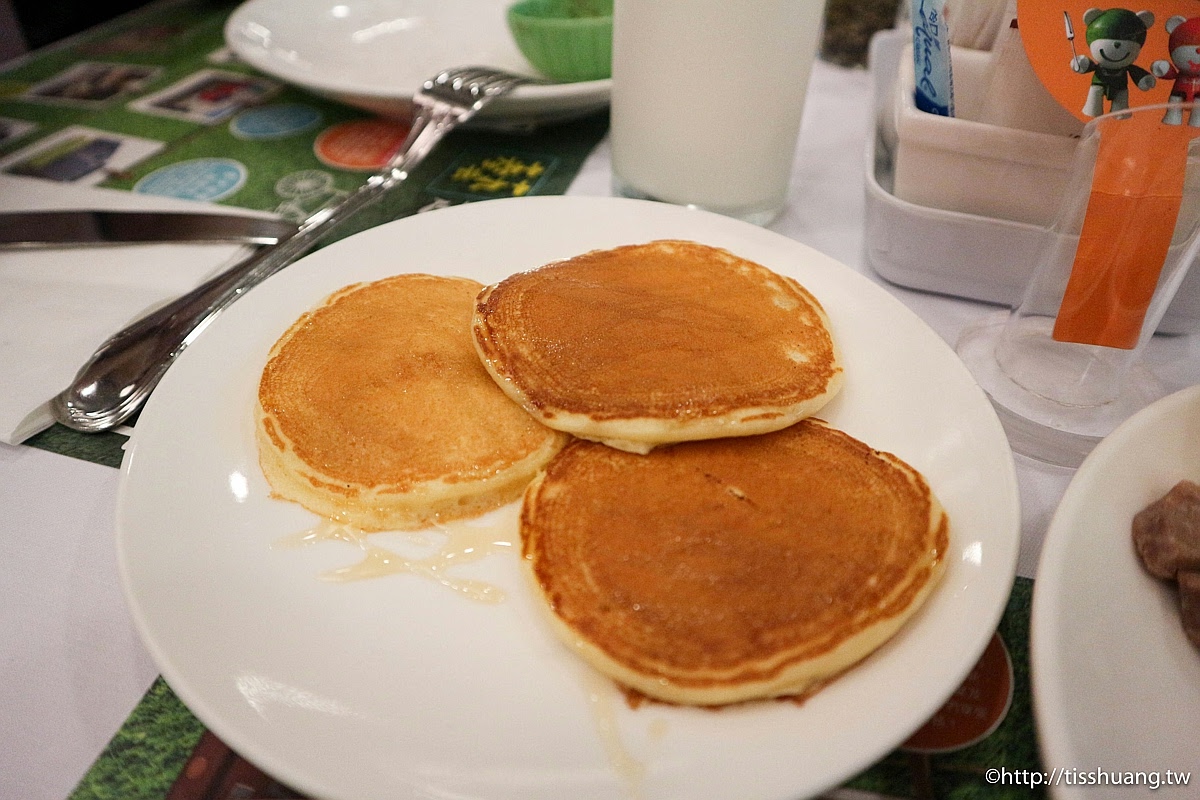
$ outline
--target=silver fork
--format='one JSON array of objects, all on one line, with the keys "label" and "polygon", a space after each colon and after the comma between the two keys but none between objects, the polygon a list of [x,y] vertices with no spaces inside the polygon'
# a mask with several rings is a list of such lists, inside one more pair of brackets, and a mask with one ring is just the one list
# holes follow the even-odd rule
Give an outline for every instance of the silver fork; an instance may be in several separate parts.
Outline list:
[{"label": "silver fork", "polygon": [[446,134],[475,115],[489,103],[532,79],[485,67],[465,67],[444,71],[426,82],[414,97],[414,120],[406,140],[387,165],[346,198],[311,214],[290,237],[255,254],[186,294],[137,321],[105,341],[77,375],[70,386],[50,402],[55,418],[67,427],[84,432],[101,432],[117,427],[140,407],[175,359],[222,311],[253,287],[305,254],[344,222],[400,184]]}]

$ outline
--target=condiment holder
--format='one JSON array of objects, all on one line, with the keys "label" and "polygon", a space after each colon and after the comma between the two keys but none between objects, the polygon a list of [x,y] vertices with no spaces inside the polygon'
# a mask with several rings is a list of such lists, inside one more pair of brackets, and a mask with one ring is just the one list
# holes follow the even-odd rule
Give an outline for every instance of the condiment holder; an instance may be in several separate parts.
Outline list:
[{"label": "condiment holder", "polygon": [[[1028,68],[1001,36],[990,52],[952,46],[956,117],[943,117],[919,111],[914,104],[911,35],[905,30],[880,31],[872,40],[869,57],[874,83],[875,136],[869,139],[866,156],[866,258],[882,278],[901,286],[1009,306],[1017,304],[1053,234],[1050,227],[1061,203],[1082,124],[1061,111],[1031,75],[1021,76],[1019,70]],[[1157,329],[1161,334],[1200,332],[1200,270],[1189,270]],[[1024,91],[1024,103],[999,102],[994,93]]]}]

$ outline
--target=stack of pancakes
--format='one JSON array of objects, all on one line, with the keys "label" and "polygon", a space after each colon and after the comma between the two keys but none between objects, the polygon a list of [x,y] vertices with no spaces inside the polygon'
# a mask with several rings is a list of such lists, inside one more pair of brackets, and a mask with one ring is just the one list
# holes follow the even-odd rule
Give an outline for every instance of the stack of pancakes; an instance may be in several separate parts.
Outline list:
[{"label": "stack of pancakes", "polygon": [[621,684],[668,702],[709,705],[807,692],[871,653],[914,613],[937,582],[948,543],[947,517],[922,476],[910,466],[812,418],[841,388],[843,370],[830,324],[819,302],[798,283],[724,250],[673,239],[598,251],[522,272],[486,288],[454,278],[404,276],[342,290],[296,323],[275,346],[259,386],[259,460],[275,492],[320,513],[371,530],[419,525],[492,508],[525,489],[521,521],[523,555],[557,631],[580,656]]}]

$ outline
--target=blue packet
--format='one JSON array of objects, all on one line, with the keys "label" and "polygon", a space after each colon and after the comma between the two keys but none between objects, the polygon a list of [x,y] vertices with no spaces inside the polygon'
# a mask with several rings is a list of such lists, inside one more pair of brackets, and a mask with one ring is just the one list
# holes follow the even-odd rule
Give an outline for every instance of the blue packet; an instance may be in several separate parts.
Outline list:
[{"label": "blue packet", "polygon": [[914,98],[916,107],[922,111],[949,117],[954,117],[953,85],[947,19],[945,15],[945,0],[912,0],[912,10],[914,71],[915,85]]}]

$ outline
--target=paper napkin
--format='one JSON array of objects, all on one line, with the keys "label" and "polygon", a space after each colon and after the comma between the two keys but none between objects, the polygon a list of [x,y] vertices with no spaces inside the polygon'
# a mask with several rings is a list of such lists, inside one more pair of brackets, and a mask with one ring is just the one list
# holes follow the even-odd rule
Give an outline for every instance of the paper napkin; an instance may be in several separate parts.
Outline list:
[{"label": "paper napkin", "polygon": [[[0,251],[0,422],[0,440],[15,445],[54,423],[48,402],[65,388],[102,342],[129,323],[247,255],[252,248],[234,244],[157,244]],[[218,208],[210,204],[90,187],[80,187],[0,174],[0,211],[72,209],[214,211]],[[239,210],[220,206],[221,213],[235,213]]]}]

